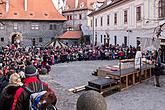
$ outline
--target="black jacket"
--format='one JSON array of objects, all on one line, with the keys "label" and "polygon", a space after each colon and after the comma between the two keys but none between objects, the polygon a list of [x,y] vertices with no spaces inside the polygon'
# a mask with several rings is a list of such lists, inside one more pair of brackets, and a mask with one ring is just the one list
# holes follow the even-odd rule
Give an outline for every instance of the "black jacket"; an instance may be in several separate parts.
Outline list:
[{"label": "black jacket", "polygon": [[160,64],[156,65],[155,64],[154,73],[155,76],[160,76],[162,71],[162,68]]},{"label": "black jacket", "polygon": [[12,105],[14,100],[14,96],[16,92],[19,87],[20,86],[16,86],[14,85],[10,84],[6,86],[3,90],[1,94],[0,101],[0,106],[1,110],[11,110]]}]

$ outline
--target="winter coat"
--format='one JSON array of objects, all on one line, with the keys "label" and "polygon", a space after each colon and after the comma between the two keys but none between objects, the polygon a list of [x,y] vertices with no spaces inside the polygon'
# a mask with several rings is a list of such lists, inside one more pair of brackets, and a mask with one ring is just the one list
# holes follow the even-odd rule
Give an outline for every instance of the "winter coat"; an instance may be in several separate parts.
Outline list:
[{"label": "winter coat", "polygon": [[[14,101],[12,105],[12,110],[29,110],[29,98],[30,94],[22,87],[20,87],[16,92],[16,94],[14,96]],[[32,91],[37,92],[42,88],[42,83],[43,85],[43,89],[47,91],[48,89],[48,85],[47,85],[39,80],[37,77],[27,77],[29,78],[25,78],[23,81],[26,86],[32,90]]]},{"label": "winter coat", "polygon": [[11,110],[12,105],[14,100],[14,96],[16,92],[19,87],[20,86],[17,86],[13,84],[10,84],[6,86],[3,90],[1,94],[0,101],[0,106],[1,110]]}]

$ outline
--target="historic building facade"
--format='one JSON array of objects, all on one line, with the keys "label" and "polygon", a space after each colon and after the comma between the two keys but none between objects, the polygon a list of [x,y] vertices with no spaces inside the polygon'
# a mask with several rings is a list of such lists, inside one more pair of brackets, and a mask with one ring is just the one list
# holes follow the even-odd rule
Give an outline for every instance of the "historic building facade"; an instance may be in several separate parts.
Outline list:
[{"label": "historic building facade", "polygon": [[60,14],[59,13],[54,6],[52,0],[5,0],[4,2],[0,2],[0,43],[1,45],[5,45],[9,43],[14,43],[17,36],[21,36],[21,44],[27,46],[32,45],[39,46],[43,45],[55,37],[61,35],[64,31],[64,22],[66,19]]},{"label": "historic building facade", "polygon": [[92,12],[93,10],[102,5],[104,0],[67,0],[66,3],[64,10],[63,9],[62,13],[65,17],[67,19],[66,26],[68,30],[78,30],[82,31],[82,32],[84,36],[88,36],[88,38],[90,37],[92,33],[89,29],[90,24],[89,20],[90,21],[88,14]]},{"label": "historic building facade", "polygon": [[[154,32],[155,28],[164,23],[165,23],[165,0],[107,0],[104,5],[100,8],[98,10],[94,11],[90,14],[89,15],[92,21],[92,24],[90,29],[93,31],[93,43],[96,45],[101,45],[106,43],[116,45],[116,44],[129,46],[131,45],[137,47],[139,38],[144,37],[150,37],[150,38],[154,36]],[[161,45],[165,45],[165,29],[163,26],[160,40],[161,38]]]}]

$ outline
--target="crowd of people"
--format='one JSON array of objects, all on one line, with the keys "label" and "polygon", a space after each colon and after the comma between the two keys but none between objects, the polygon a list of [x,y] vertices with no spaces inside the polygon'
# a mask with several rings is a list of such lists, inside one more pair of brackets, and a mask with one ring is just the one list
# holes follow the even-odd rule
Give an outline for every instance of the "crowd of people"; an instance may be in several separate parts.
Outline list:
[{"label": "crowd of people", "polygon": [[[131,47],[124,47],[117,45],[112,45],[108,46],[108,47],[104,45],[95,47],[96,46],[85,45],[87,46],[68,46],[67,48],[57,47],[24,47],[26,48],[20,47],[18,48],[16,45],[12,44],[13,45],[8,45],[4,47],[0,47],[0,102],[0,108],[3,108],[3,110],[25,110],[29,107],[26,107],[30,104],[24,102],[30,102],[26,99],[30,96],[28,95],[29,91],[29,87],[33,92],[41,91],[41,88],[46,91],[49,91],[49,95],[47,95],[47,97],[51,97],[49,101],[48,102],[55,104],[57,100],[55,95],[53,91],[49,88],[47,84],[41,81],[39,77],[39,74],[49,74],[52,65],[59,63],[87,60],[111,60],[122,59],[135,58],[136,52],[137,51],[135,47],[129,46]],[[152,58],[151,57],[151,53],[148,51],[147,53],[143,53],[143,55],[148,59]]]},{"label": "crowd of people", "polygon": [[132,58],[135,56],[136,50],[134,47],[130,47],[130,48],[117,45],[118,46],[112,46],[112,45],[108,47],[104,46],[99,46],[95,47],[91,46],[71,46],[66,48],[54,47],[20,47],[15,46],[17,45],[11,44],[13,45],[8,45],[4,47],[2,45],[0,48],[0,108],[4,110],[24,110],[28,109],[28,107],[29,103],[24,103],[30,101],[26,100],[29,98],[28,92],[29,94],[29,88],[31,91],[35,92],[40,91],[42,83],[43,85],[43,90],[49,91],[49,95],[47,95],[47,97],[51,97],[49,101],[48,102],[55,104],[57,100],[55,95],[53,91],[48,87],[48,84],[42,82],[39,77],[39,74],[49,74],[52,65],[59,63],[75,61],[90,60],[112,60],[119,59]]},{"label": "crowd of people", "polygon": [[120,59],[133,58],[135,56],[136,52],[136,51],[135,47],[126,47],[118,46],[120,45],[114,46],[110,45],[109,48],[103,45],[101,46],[95,46],[97,47],[89,46],[71,46],[67,48],[57,48],[52,50],[52,48],[50,47],[53,52],[52,52],[54,56],[54,63],[68,62],[72,61],[93,60],[113,60]]}]

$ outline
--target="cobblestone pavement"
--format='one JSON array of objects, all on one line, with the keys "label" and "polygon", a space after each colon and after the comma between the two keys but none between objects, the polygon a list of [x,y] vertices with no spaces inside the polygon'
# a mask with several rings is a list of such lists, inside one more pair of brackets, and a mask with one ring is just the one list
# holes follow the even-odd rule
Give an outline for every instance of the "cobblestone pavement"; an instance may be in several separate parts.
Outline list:
[{"label": "cobblestone pavement", "polygon": [[[83,61],[81,62],[76,62],[59,64],[52,66],[52,70],[50,74],[46,76],[41,76],[41,79],[48,82],[51,87],[55,90],[56,93],[58,98],[57,107],[61,110],[76,110],[76,102],[78,98],[81,93],[75,94],[74,94],[66,90],[73,87],[75,87],[80,86],[85,84],[89,81],[97,78],[96,76],[92,76],[91,73],[97,68],[101,66],[108,65],[114,65],[118,63],[117,61]],[[165,110],[165,103],[164,105],[165,99],[165,76],[161,76],[161,80],[160,78],[161,84],[162,84],[160,88],[157,88],[153,86],[154,80],[153,82],[153,77],[151,80],[147,81],[144,82],[126,90],[113,94],[109,96],[105,97],[107,103],[108,109],[109,110]]]}]

